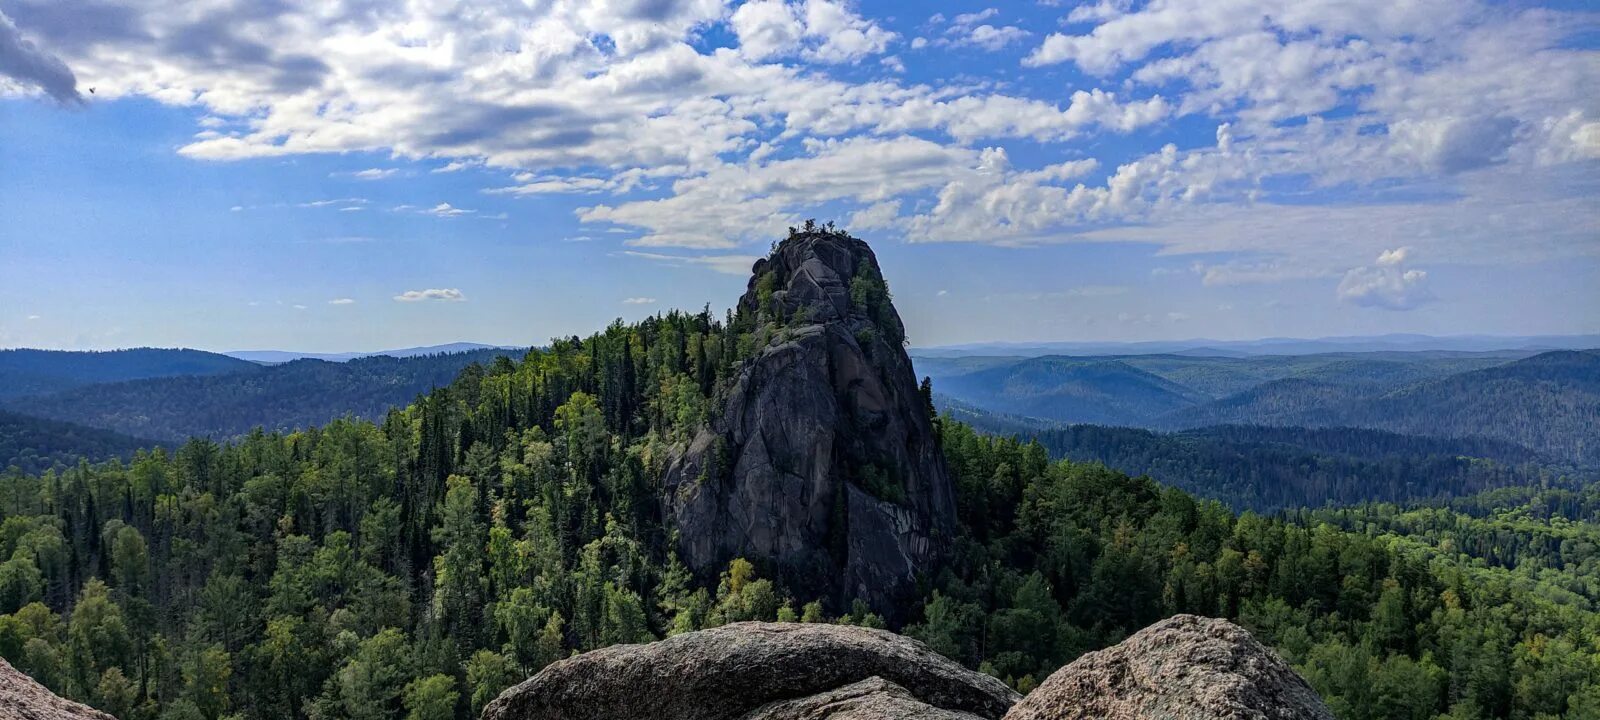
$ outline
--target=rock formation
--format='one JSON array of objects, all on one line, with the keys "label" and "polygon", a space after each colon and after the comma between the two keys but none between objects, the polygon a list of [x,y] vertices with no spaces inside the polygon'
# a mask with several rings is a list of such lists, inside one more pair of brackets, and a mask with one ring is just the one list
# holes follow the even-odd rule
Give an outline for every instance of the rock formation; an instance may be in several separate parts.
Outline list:
[{"label": "rock formation", "polygon": [[1005,716],[1007,720],[1334,720],[1331,713],[1308,684],[1285,661],[1238,626],[1223,620],[1180,615],[1150,626],[1114,647],[1085,655],[1053,674]]},{"label": "rock formation", "polygon": [[484,710],[483,720],[795,720],[817,718],[925,718],[929,720],[998,720],[1019,696],[994,678],[965,669],[914,640],[881,630],[820,624],[738,623],[720,628],[684,634],[651,644],[614,646],[556,662],[527,681],[505,692]]},{"label": "rock formation", "polygon": [[889,632],[856,627],[813,624],[742,623],[678,636],[653,644],[615,646],[559,661],[505,693],[486,708],[482,720],[1332,720],[1332,715],[1311,688],[1278,656],[1231,622],[1179,615],[1146,628],[1115,647],[1086,655],[1058,671],[1024,700],[992,677],[966,670],[918,642]]},{"label": "rock formation", "polygon": [[112,716],[81,704],[60,698],[25,674],[15,669],[4,660],[0,658],[0,720],[117,720]]},{"label": "rock formation", "polygon": [[775,569],[791,588],[811,588],[839,603],[862,597],[890,616],[954,532],[954,502],[951,482],[910,362],[903,348],[904,328],[890,301],[874,254],[866,243],[841,233],[809,228],[781,242],[770,257],[757,262],[734,321],[754,346],[730,386],[720,391],[721,410],[670,465],[665,481],[667,514],[675,520],[683,560],[703,575],[715,572],[740,555]]}]

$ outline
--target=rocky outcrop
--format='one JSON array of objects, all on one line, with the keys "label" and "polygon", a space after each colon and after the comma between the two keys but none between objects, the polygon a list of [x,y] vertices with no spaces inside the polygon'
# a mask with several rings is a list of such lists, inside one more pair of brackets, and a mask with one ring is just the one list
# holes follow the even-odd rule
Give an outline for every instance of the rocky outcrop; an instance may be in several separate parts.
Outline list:
[{"label": "rocky outcrop", "polygon": [[954,531],[953,487],[903,343],[904,329],[889,299],[875,256],[866,243],[839,232],[810,230],[793,234],[754,267],[747,291],[740,300],[736,322],[755,347],[730,385],[719,392],[721,410],[670,465],[664,483],[666,513],[676,522],[682,559],[703,575],[713,574],[734,557],[745,557],[775,570],[790,588],[812,588],[839,603],[862,597],[890,616],[914,585],[917,572],[929,569]]},{"label": "rocky outcrop", "polygon": [[1024,699],[994,678],[967,670],[916,641],[881,630],[818,624],[742,623],[681,635],[653,644],[616,646],[561,660],[505,693],[486,708],[482,720],[1328,720],[1334,718],[1312,689],[1282,659],[1240,627],[1223,620],[1179,615],[1146,628],[1117,646],[1083,656],[1057,672]]},{"label": "rocky outcrop", "polygon": [[1150,626],[1116,646],[1085,655],[1053,674],[1004,717],[1009,720],[1333,720],[1333,716],[1309,685],[1278,655],[1255,640],[1246,630],[1223,620],[1180,615]]},{"label": "rocky outcrop", "polygon": [[81,704],[60,698],[25,674],[15,669],[4,660],[0,658],[0,720],[117,720],[112,716]]},{"label": "rocky outcrop", "polygon": [[930,720],[998,720],[1018,699],[1017,694],[992,677],[967,670],[916,641],[883,630],[819,624],[739,623],[719,628],[684,634],[651,644],[614,646],[553,663],[529,680],[505,692],[484,710],[483,720],[808,720],[815,718],[916,718]]},{"label": "rocky outcrop", "polygon": [[840,688],[797,699],[774,702],[745,715],[743,720],[981,720],[981,716],[959,711],[941,709],[923,702],[903,687],[875,676]]}]

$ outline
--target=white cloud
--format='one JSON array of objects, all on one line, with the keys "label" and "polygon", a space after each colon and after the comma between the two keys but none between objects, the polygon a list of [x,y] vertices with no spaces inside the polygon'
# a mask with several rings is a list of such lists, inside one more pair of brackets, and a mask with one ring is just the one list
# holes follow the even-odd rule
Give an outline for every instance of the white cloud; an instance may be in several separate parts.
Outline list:
[{"label": "white cloud", "polygon": [[333,305],[350,305],[356,302],[353,298],[337,298],[328,301],[328,304]]},{"label": "white cloud", "polygon": [[758,256],[737,254],[717,255],[683,256],[635,251],[621,251],[623,256],[643,259],[676,267],[702,267],[719,273],[737,276],[748,276],[755,261],[762,259]]},{"label": "white cloud", "polygon": [[36,321],[41,319],[41,315],[30,315],[26,317],[26,320],[31,321]]},{"label": "white cloud", "polygon": [[297,207],[306,208],[318,208],[340,206],[349,207],[366,205],[369,201],[364,198],[353,197],[349,198],[342,198],[318,200],[299,203]]},{"label": "white cloud", "polygon": [[399,170],[395,168],[371,168],[351,173],[352,177],[365,180],[373,180],[382,179],[394,176]]},{"label": "white cloud", "polygon": [[888,200],[875,203],[852,214],[848,220],[847,227],[855,231],[874,230],[894,227],[898,222],[900,211],[900,202],[896,200]]},{"label": "white cloud", "polygon": [[1017,26],[992,24],[984,21],[999,16],[999,10],[992,7],[978,12],[961,14],[954,17],[944,32],[945,37],[939,40],[938,44],[946,46],[973,46],[992,52],[1000,50],[1007,46],[1027,38],[1031,33]]},{"label": "white cloud", "polygon": [[[202,130],[181,152],[208,160],[366,151],[448,172],[471,168],[514,180],[493,192],[533,196],[558,193],[595,195],[579,219],[628,233],[634,246],[728,248],[765,241],[820,207],[909,240],[1011,243],[1093,241],[1150,242],[1163,254],[1237,253],[1207,260],[1211,282],[1269,281],[1299,272],[1334,278],[1403,243],[1450,262],[1485,262],[1519,252],[1546,258],[1592,253],[1600,211],[1592,202],[1600,144],[1600,64],[1576,37],[1594,26],[1595,16],[1464,0],[1289,2],[1282,0],[1103,0],[1064,9],[1066,24],[1032,44],[1025,69],[1068,62],[1093,76],[1065,98],[1002,75],[921,85],[891,75],[898,36],[868,14],[877,5],[828,1],[613,0],[513,3],[480,12],[426,2],[374,5],[364,0],[259,6],[232,0],[207,0],[203,12],[172,12],[170,3],[130,0],[92,24],[50,0],[10,0],[5,9],[27,36],[105,97],[139,96],[193,109]],[[1021,36],[1004,5],[921,24],[911,48],[958,42],[1003,46]],[[984,164],[1006,148],[1030,148],[1020,166]],[[490,217],[440,202],[425,214]],[[1191,127],[1217,127],[1214,143],[1177,133]],[[14,70],[0,70],[0,93],[19,89]],[[1129,133],[1113,150],[1098,136]]]},{"label": "white cloud", "polygon": [[399,302],[421,302],[430,301],[453,302],[461,302],[466,300],[465,295],[458,289],[451,288],[443,289],[408,290],[392,298]]},{"label": "white cloud", "polygon": [[1389,127],[1396,154],[1419,163],[1427,168],[1448,173],[1471,170],[1502,161],[1513,142],[1517,121],[1506,117],[1482,117],[1472,118],[1449,117],[1423,120],[1400,120]]},{"label": "white cloud", "polygon": [[1405,266],[1412,252],[1409,247],[1382,251],[1373,265],[1353,268],[1346,273],[1336,289],[1339,300],[1362,306],[1394,310],[1411,310],[1433,300],[1434,296],[1426,286],[1427,272]]},{"label": "white cloud", "polygon": [[813,61],[825,63],[855,62],[866,56],[883,52],[897,35],[861,17],[842,3],[831,0],[805,0],[801,2],[786,2],[782,0],[756,0],[740,5],[728,21],[738,38],[741,55],[756,61],[798,55]]},{"label": "white cloud", "polygon": [[475,210],[458,208],[453,206],[447,202],[441,202],[431,208],[421,211],[425,214],[433,215],[437,217],[457,217],[478,212]]},{"label": "white cloud", "polygon": [[629,297],[621,301],[625,304],[634,305],[642,305],[655,304],[658,302],[656,298],[650,297]]}]

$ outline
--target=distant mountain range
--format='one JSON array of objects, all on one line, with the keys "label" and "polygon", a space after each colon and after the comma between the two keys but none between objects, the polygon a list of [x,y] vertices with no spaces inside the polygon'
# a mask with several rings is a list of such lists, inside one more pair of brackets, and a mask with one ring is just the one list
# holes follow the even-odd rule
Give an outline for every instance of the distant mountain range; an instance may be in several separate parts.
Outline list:
[{"label": "distant mountain range", "polygon": [[255,368],[253,364],[239,359],[199,350],[180,349],[135,348],[111,351],[67,351],[24,349],[0,350],[0,399],[56,392],[101,383],[174,376],[223,374]]},{"label": "distant mountain range", "polygon": [[303,359],[313,359],[334,362],[344,362],[365,357],[384,356],[403,358],[427,355],[459,353],[483,350],[507,350],[526,349],[515,346],[504,346],[465,342],[404,348],[367,352],[315,353],[275,350],[242,350],[228,351],[221,354],[234,358],[262,364],[282,363]]},{"label": "distant mountain range", "polygon": [[[54,392],[0,400],[0,409],[22,415],[65,422],[160,441],[182,441],[194,435],[224,440],[242,435],[257,427],[285,431],[321,425],[344,416],[374,419],[432,389],[449,384],[467,366],[521,353],[490,348],[458,353],[420,353],[407,357],[373,356],[338,362],[309,359],[266,365],[208,353],[201,354],[233,364],[233,372],[177,375],[150,365],[142,369],[150,377],[102,383],[82,383]],[[126,369],[106,375],[116,377],[139,373]],[[64,354],[66,366],[78,361]]]},{"label": "distant mountain range", "polygon": [[1584,349],[1600,347],[1600,335],[1501,336],[1481,335],[1435,336],[1416,334],[1386,334],[1388,335],[1329,337],[1312,339],[1272,338],[1238,341],[1203,339],[1139,342],[1075,342],[985,343],[918,348],[911,351],[914,357],[959,357],[980,355],[1031,357],[1049,355],[1135,355],[1168,354],[1221,357],[1241,357],[1259,355],[1295,355],[1333,353],[1407,352],[1436,351],[1464,352],[1523,351],[1529,354],[1557,349]]},{"label": "distant mountain range", "polygon": [[1184,429],[1229,424],[1317,427],[1354,427],[1447,438],[1483,437],[1516,444],[1563,463],[1600,466],[1600,352],[1560,350],[1530,355],[1523,351],[1472,353],[1445,351],[1220,357],[1165,355],[1085,357],[915,357],[918,372],[931,376],[942,405],[1062,424],[1083,423],[1161,429]]}]

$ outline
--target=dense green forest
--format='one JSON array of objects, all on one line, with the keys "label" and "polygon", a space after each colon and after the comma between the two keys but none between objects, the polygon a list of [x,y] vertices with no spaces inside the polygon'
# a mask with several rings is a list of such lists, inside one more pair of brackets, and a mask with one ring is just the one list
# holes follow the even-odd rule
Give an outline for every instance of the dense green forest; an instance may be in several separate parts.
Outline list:
[{"label": "dense green forest", "polygon": [[320,425],[347,415],[378,420],[391,408],[408,403],[422,393],[450,383],[463,368],[474,363],[486,363],[507,351],[491,349],[408,357],[373,356],[342,362],[303,359],[269,367],[235,360],[246,367],[241,371],[219,374],[161,377],[93,385],[46,395],[14,398],[6,402],[7,410],[163,441],[182,441],[194,436],[230,439],[244,435],[257,427],[286,431]]},{"label": "dense green forest", "polygon": [[57,421],[25,416],[0,410],[0,468],[15,467],[25,474],[36,475],[52,468],[64,469],[77,466],[81,459],[96,462],[114,457],[130,459],[137,450],[152,448],[156,443],[108,431]]},{"label": "dense green forest", "polygon": [[[737,363],[781,329],[769,317],[669,314],[468,369],[454,382],[375,422],[344,420],[290,434],[254,432],[229,445],[201,439],[119,461],[0,481],[0,654],[56,691],[98,705],[126,720],[248,718],[467,718],[512,682],[571,652],[746,619],[884,623],[862,602],[840,607],[775,584],[760,565],[735,560],[720,577],[695,577],[675,558],[655,486],[667,457],[705,417]],[[1405,510],[1375,506],[1335,514],[1235,515],[1221,504],[1094,465],[1050,461],[1044,445],[987,437],[948,417],[938,423],[956,483],[962,533],[903,630],[1024,690],[1083,651],[1104,646],[1169,613],[1194,612],[1238,618],[1291,658],[1344,719],[1593,717],[1600,709],[1594,498],[1529,491],[1470,507]]]},{"label": "dense green forest", "polygon": [[1200,496],[1218,499],[1234,508],[1270,512],[1288,508],[1380,502],[1402,502],[1453,498],[1507,486],[1571,486],[1594,478],[1595,472],[1552,465],[1525,447],[1483,438],[1431,438],[1355,428],[1312,428],[1253,426],[1221,426],[1167,433],[1132,428],[1085,425],[1044,425],[963,409],[953,411],[982,432],[1035,438],[1055,458],[1101,463],[1130,474],[1145,475]]},{"label": "dense green forest", "polygon": [[82,352],[21,349],[0,350],[0,399],[50,393],[95,384],[150,378],[249,372],[260,368],[253,363],[223,355],[196,350],[179,349],[136,348],[132,349],[98,352]]}]

